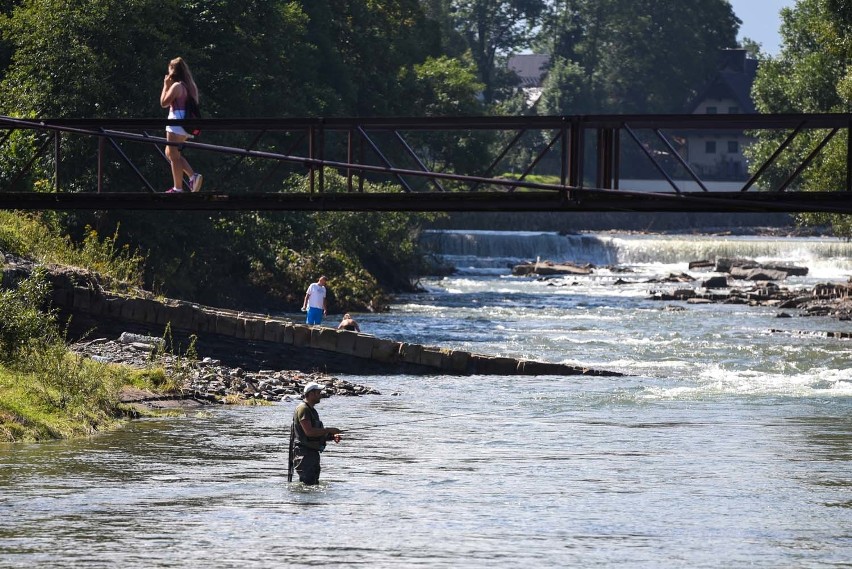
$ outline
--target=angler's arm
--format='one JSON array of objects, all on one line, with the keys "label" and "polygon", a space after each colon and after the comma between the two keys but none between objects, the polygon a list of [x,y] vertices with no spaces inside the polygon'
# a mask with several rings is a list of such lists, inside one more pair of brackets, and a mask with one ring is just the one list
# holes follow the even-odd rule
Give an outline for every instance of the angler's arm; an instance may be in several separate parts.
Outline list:
[{"label": "angler's arm", "polygon": [[334,436],[339,437],[341,431],[337,428],[316,428],[311,425],[309,417],[300,421],[300,425],[306,436],[313,438],[318,437]]}]

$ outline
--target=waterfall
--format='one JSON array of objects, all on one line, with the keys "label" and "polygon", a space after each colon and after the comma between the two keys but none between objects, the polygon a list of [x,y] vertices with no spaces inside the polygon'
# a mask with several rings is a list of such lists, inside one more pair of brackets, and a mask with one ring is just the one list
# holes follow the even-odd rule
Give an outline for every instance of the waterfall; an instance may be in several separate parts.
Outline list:
[{"label": "waterfall", "polygon": [[560,262],[591,263],[598,266],[654,263],[676,264],[699,260],[714,260],[719,257],[745,258],[821,267],[832,272],[852,269],[852,243],[834,238],[683,235],[663,235],[592,233],[567,235],[551,232],[434,230],[422,232],[421,242],[426,250],[459,268],[502,268],[509,264],[539,259]]}]

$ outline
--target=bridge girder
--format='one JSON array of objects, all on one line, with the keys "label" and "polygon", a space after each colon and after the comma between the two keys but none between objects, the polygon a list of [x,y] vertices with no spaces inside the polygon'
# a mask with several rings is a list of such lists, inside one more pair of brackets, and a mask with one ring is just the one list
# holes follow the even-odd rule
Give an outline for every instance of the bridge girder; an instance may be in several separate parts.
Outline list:
[{"label": "bridge girder", "polygon": [[[205,119],[196,122],[207,133],[241,133],[255,136],[247,147],[197,142],[184,143],[188,149],[236,159],[226,172],[204,172],[214,191],[201,194],[158,194],[121,146],[140,143],[154,149],[165,159],[162,148],[167,142],[145,130],[183,122],[158,119],[90,120],[86,119],[50,119],[29,121],[0,116],[0,149],[14,131],[25,130],[42,137],[35,154],[20,171],[0,176],[0,208],[30,210],[110,209],[149,210],[435,211],[740,212],[809,212],[852,213],[852,114],[815,114],[807,115],[639,115],[540,117],[425,117],[281,119]],[[740,181],[739,191],[711,191],[663,131],[677,133],[692,130],[717,132],[778,131],[779,147],[763,164],[754,164],[750,179]],[[514,135],[483,173],[436,172],[403,134],[452,133],[504,131]],[[310,192],[217,192],[215,180],[223,187],[241,160],[272,162],[274,172],[282,163],[309,173]],[[60,183],[62,136],[90,137],[98,141],[97,192],[63,192]],[[840,131],[846,133],[846,178],[844,187],[822,192],[789,191],[796,180]],[[620,169],[622,146],[633,142],[663,178],[651,192],[623,188]],[[820,131],[821,141],[805,156],[799,156],[786,178],[767,191],[754,191],[763,174],[805,131]],[[54,140],[55,192],[4,191],[2,179],[10,179],[13,187]],[[527,132],[538,131],[541,145],[517,180],[494,174],[503,159]],[[148,191],[103,191],[102,165],[106,152],[113,152],[136,175]],[[559,161],[559,183],[534,182],[527,178],[545,156]],[[404,192],[363,192],[364,176],[395,179]],[[260,148],[261,140],[269,133],[296,133],[295,140],[286,150]],[[346,175],[348,192],[328,192],[324,185],[324,170],[331,167]],[[328,141],[332,135],[348,137],[345,158],[333,159]],[[439,191],[418,191],[410,181],[424,179]],[[670,174],[671,165],[685,173],[687,179],[675,180]],[[378,141],[383,136],[396,145],[393,155]],[[403,159],[415,167],[403,168],[396,163]],[[264,188],[270,172],[255,185]],[[662,164],[657,155],[668,156],[669,165]],[[453,183],[456,191],[446,191],[446,183]],[[702,191],[687,191],[688,185],[700,187]]]}]

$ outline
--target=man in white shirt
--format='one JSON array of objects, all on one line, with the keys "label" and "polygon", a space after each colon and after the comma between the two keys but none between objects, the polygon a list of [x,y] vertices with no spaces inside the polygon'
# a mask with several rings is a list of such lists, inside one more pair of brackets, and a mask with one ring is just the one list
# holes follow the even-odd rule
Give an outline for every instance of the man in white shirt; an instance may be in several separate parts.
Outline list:
[{"label": "man in white shirt", "polygon": [[327,305],[326,301],[327,293],[326,285],[327,279],[325,276],[321,276],[316,283],[310,284],[306,292],[302,310],[307,310],[306,323],[309,325],[317,325],[321,324],[322,318],[327,312]]}]

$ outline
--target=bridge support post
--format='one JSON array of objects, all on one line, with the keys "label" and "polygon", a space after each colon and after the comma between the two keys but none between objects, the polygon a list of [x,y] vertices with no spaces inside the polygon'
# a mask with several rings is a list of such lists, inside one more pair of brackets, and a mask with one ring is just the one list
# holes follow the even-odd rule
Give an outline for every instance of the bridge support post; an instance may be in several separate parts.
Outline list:
[{"label": "bridge support post", "polygon": [[852,192],[852,120],[850,120],[847,127],[847,155],[846,178],[846,192]]},{"label": "bridge support post", "polygon": [[54,161],[55,159],[54,180],[55,190],[58,194],[60,190],[60,166],[59,168],[61,157],[61,132],[57,130],[55,133],[54,142]]},{"label": "bridge support post", "polygon": [[312,195],[315,189],[314,187],[315,183],[315,170],[313,161],[315,157],[315,139],[316,137],[315,128],[312,124],[308,130],[308,154],[311,161],[309,164],[309,190]]},{"label": "bridge support post", "polygon": [[104,152],[105,144],[105,140],[103,136],[99,136],[98,139],[97,172],[97,193],[101,193],[103,188]]}]

